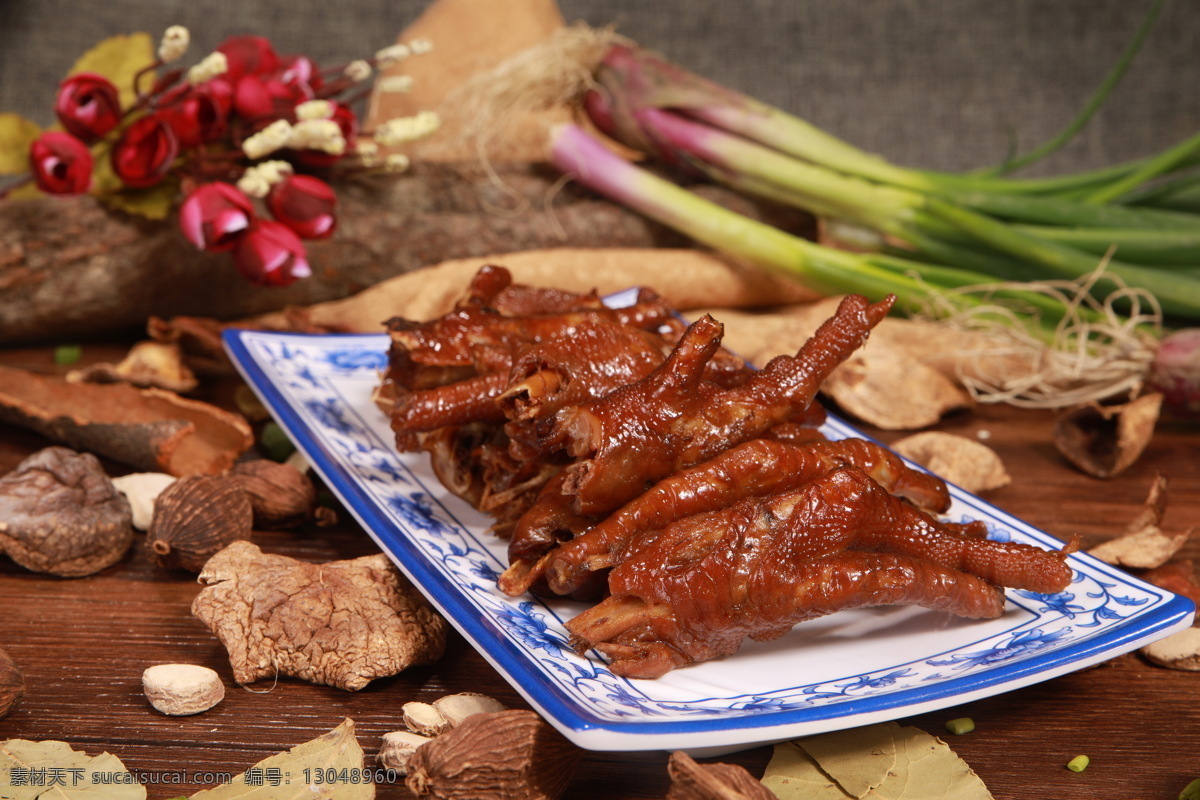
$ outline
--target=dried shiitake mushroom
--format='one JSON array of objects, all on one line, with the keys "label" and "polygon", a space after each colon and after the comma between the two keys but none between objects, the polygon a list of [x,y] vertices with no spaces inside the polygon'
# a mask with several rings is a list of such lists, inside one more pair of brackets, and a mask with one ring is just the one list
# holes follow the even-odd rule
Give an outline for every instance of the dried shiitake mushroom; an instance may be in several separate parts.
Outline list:
[{"label": "dried shiitake mushroom", "polygon": [[98,459],[90,453],[78,453],[65,447],[49,447],[31,455],[0,480],[0,550],[26,569],[67,577],[78,577],[98,572],[119,560],[131,546],[133,535],[130,506],[105,473]]},{"label": "dried shiitake mushroom", "polygon": [[4,717],[24,695],[25,687],[24,679],[16,664],[3,649],[0,649],[0,718]]},{"label": "dried shiitake mushroom", "polygon": [[250,539],[253,528],[253,512],[249,498],[235,479],[224,476],[196,475],[179,479],[162,491],[158,497],[146,539],[146,547],[151,557],[161,566],[199,572],[210,557],[232,542]]},{"label": "dried shiitake mushroom", "polygon": [[254,513],[254,522],[257,527],[269,529],[289,527],[303,523],[312,517],[317,504],[317,493],[314,484],[307,476],[291,465],[266,459],[257,459],[237,463],[231,469],[229,475],[238,483],[248,496]]}]

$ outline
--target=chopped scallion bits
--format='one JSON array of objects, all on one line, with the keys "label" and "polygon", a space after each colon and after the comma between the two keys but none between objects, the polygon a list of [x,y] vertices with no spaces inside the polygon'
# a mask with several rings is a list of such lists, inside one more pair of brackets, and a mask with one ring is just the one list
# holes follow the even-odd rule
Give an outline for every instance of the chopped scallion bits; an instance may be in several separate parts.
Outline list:
[{"label": "chopped scallion bits", "polygon": [[975,728],[975,724],[972,718],[966,717],[952,719],[946,722],[945,726],[948,731],[956,735],[961,735],[972,732]]},{"label": "chopped scallion bits", "polygon": [[1084,755],[1078,755],[1070,760],[1066,765],[1068,769],[1077,773],[1082,772],[1090,765],[1090,760],[1088,756]]},{"label": "chopped scallion bits", "polygon": [[260,437],[260,442],[266,453],[267,457],[274,461],[283,462],[294,452],[295,447],[284,430],[276,422],[269,422],[263,427]]},{"label": "chopped scallion bits", "polygon": [[54,353],[54,364],[61,366],[65,366],[73,364],[79,361],[82,356],[82,346],[75,344],[70,345],[61,345],[55,348]]}]

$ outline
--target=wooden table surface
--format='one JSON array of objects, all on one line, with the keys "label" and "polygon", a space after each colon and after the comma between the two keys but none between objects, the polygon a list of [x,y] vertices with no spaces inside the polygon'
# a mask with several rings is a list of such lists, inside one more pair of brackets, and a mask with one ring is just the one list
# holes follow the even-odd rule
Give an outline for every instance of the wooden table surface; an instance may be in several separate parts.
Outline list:
[{"label": "wooden table surface", "polygon": [[[357,694],[285,678],[237,688],[222,646],[188,610],[200,587],[185,574],[171,574],[151,565],[137,544],[119,564],[89,578],[61,579],[31,573],[0,557],[0,642],[26,675],[27,696],[0,724],[0,738],[60,739],[90,754],[109,750],[147,782],[150,798],[177,797],[211,785],[202,772],[237,774],[267,756],[320,735],[349,717],[356,722],[359,741],[372,761],[384,733],[401,728],[400,705],[465,690],[487,692],[514,708],[526,706],[518,694],[456,633],[440,663],[378,680]],[[1200,673],[1167,670],[1130,653],[1095,667],[995,697],[903,720],[945,739],[983,779],[996,798],[1074,800],[1172,799],[1200,773]],[[1086,548],[1118,534],[1137,512],[1157,472],[1166,473],[1172,484],[1164,529],[1184,529],[1200,520],[1200,426],[1163,421],[1142,458],[1119,478],[1103,481],[1085,476],[1066,464],[1051,444],[1051,414],[1003,407],[983,407],[943,421],[941,429],[974,437],[982,430],[1013,476],[1012,484],[988,495],[997,506],[1064,539],[1079,533]],[[586,753],[566,794],[567,798],[662,798],[668,787],[665,752]],[[197,717],[168,717],[151,710],[141,691],[141,674],[148,665],[186,661],[214,667],[227,682],[226,700]],[[343,513],[337,527],[255,535],[263,549],[319,562],[375,553],[373,542]],[[0,425],[0,475],[49,442],[22,429]],[[0,363],[58,373],[47,347],[0,350]],[[760,747],[722,757],[761,776],[772,748]],[[117,342],[85,346],[84,363],[119,358],[126,344]],[[946,719],[972,716],[977,730],[961,737],[944,733]],[[232,397],[233,380],[206,386],[202,397],[224,404]],[[1091,766],[1078,775],[1063,766],[1078,753],[1090,756]],[[379,798],[405,798],[411,795],[401,784],[379,786]],[[1200,540],[1194,537],[1181,556],[1200,558]],[[898,434],[870,431],[888,442]]]}]

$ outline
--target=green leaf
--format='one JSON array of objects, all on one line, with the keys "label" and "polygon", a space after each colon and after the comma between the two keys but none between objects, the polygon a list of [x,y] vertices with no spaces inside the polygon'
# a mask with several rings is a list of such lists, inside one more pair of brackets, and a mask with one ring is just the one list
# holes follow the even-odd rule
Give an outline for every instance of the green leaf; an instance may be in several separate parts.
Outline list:
[{"label": "green leaf", "polygon": [[0,784],[4,789],[3,797],[9,800],[144,800],[147,795],[145,787],[138,782],[117,757],[106,752],[93,757],[72,749],[66,742],[49,740],[37,742],[23,739],[11,739],[0,743]]},{"label": "green leaf", "polygon": [[26,173],[29,169],[29,146],[40,136],[41,128],[37,123],[12,113],[0,113],[0,175],[12,175]]},{"label": "green leaf", "polygon": [[138,72],[150,66],[155,60],[155,44],[148,33],[139,32],[131,34],[114,36],[101,41],[81,56],[67,74],[71,75],[81,72],[91,72],[107,78],[117,87],[122,108],[128,108],[137,96],[132,81]]},{"label": "green leaf", "polygon": [[263,760],[229,782],[208,790],[203,790],[191,796],[190,800],[369,800],[375,796],[374,784],[362,778],[364,752],[356,740],[353,720],[345,719],[337,728],[315,739]]}]

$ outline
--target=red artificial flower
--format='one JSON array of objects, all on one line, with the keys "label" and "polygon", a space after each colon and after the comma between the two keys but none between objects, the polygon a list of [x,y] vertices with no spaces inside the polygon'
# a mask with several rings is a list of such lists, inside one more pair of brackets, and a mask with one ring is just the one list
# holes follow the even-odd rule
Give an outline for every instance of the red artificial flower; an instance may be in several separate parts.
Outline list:
[{"label": "red artificial flower", "polygon": [[312,98],[314,93],[306,83],[287,83],[278,76],[252,74],[244,76],[237,81],[234,97],[234,105],[238,114],[245,119],[257,123],[266,123],[281,118],[294,119],[293,110],[296,105]]},{"label": "red artificial flower", "polygon": [[261,286],[286,286],[312,273],[307,261],[305,247],[297,235],[284,224],[273,220],[258,220],[251,229],[238,238],[232,257],[236,268],[250,283]]},{"label": "red artificial flower", "polygon": [[226,79],[235,85],[244,75],[269,73],[279,69],[280,59],[269,40],[264,37],[251,35],[231,36],[217,46],[216,51],[225,54],[227,62]]},{"label": "red artificial flower", "polygon": [[251,226],[256,218],[251,200],[236,187],[227,183],[215,182],[200,186],[185,199],[179,210],[179,224],[186,238],[199,249],[214,252],[231,250]]},{"label": "red artificial flower", "polygon": [[85,142],[95,141],[111,131],[119,124],[122,114],[117,88],[108,80],[100,75],[84,72],[70,76],[60,84],[54,108],[57,117],[67,131]]},{"label": "red artificial flower", "polygon": [[48,194],[65,195],[79,194],[87,191],[90,186],[93,166],[93,159],[86,145],[76,137],[68,133],[53,131],[44,133],[30,145],[29,156],[30,167],[36,186]]},{"label": "red artificial flower", "polygon": [[[334,110],[331,118],[337,123],[346,142],[346,153],[354,149],[359,129],[359,122],[357,117],[350,107],[332,100],[334,104]],[[296,161],[306,166],[314,168],[321,168],[331,166],[344,156],[313,149],[298,150],[295,155]]]},{"label": "red artificial flower", "polygon": [[179,151],[179,142],[174,132],[164,117],[158,114],[151,114],[140,118],[127,127],[112,151],[111,162],[115,173],[127,185],[134,188],[145,188],[159,183],[169,170]]},{"label": "red artificial flower", "polygon": [[302,174],[292,174],[273,186],[266,199],[266,205],[276,220],[283,223],[303,239],[319,239],[331,236],[336,226],[335,206],[336,194],[329,184],[315,177]]},{"label": "red artificial flower", "polygon": [[228,128],[229,116],[233,106],[233,87],[226,81],[218,77],[194,86],[183,85],[167,94],[159,104],[160,113],[172,128],[182,148],[191,148],[223,138]]},{"label": "red artificial flower", "polygon": [[316,64],[308,57],[303,55],[287,56],[282,59],[276,76],[287,85],[303,85],[307,87],[314,93],[320,90],[325,83]]}]

